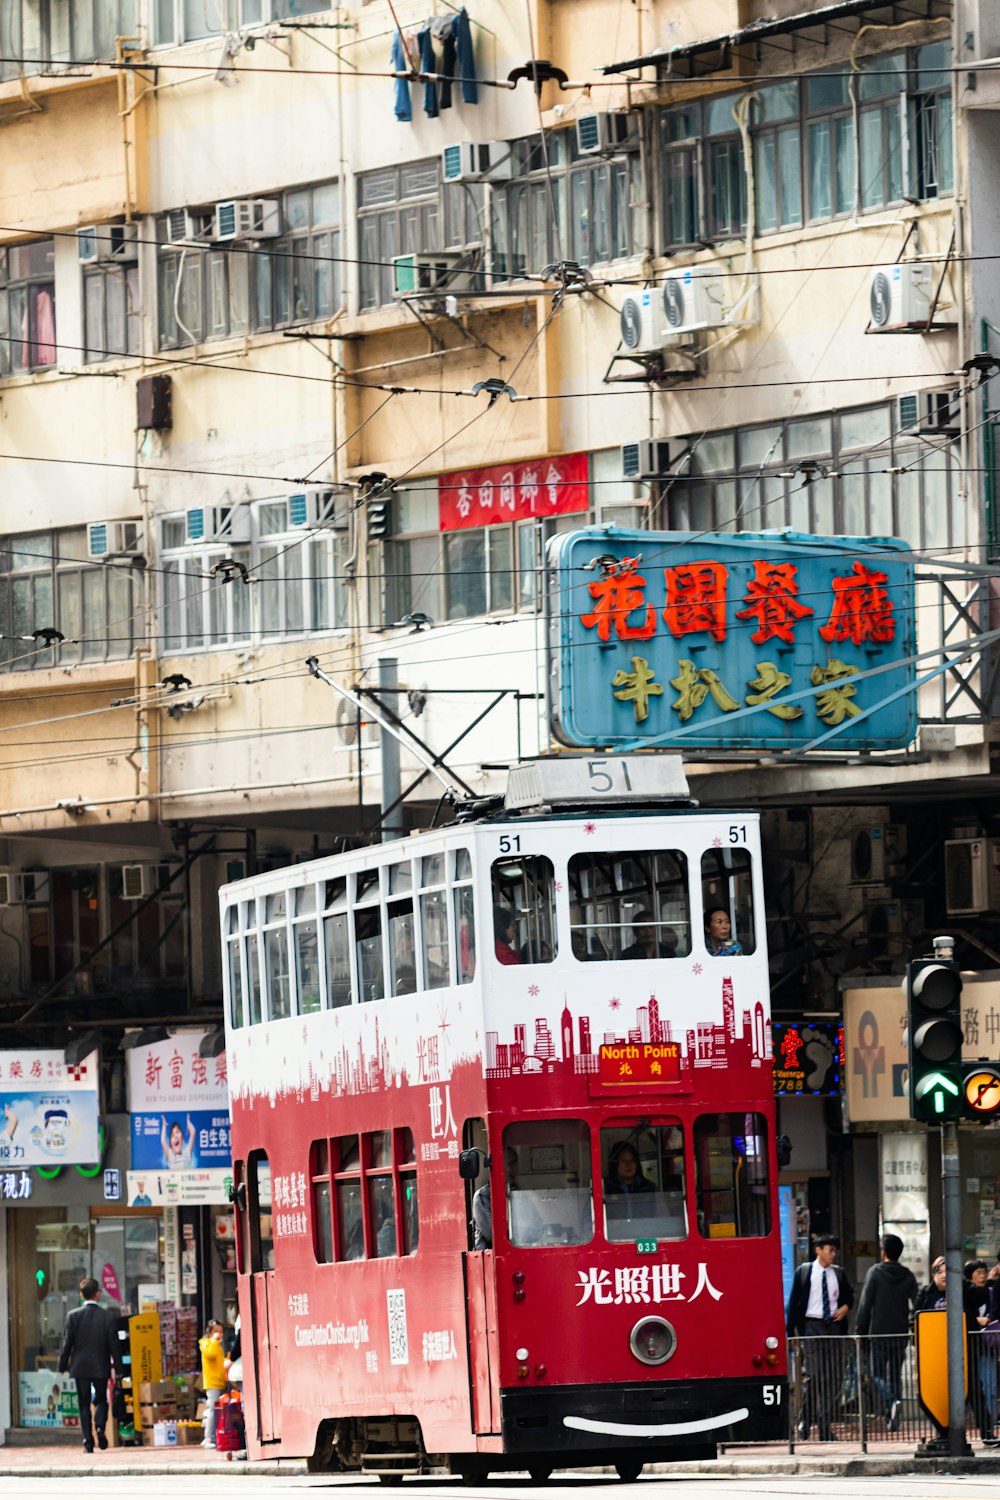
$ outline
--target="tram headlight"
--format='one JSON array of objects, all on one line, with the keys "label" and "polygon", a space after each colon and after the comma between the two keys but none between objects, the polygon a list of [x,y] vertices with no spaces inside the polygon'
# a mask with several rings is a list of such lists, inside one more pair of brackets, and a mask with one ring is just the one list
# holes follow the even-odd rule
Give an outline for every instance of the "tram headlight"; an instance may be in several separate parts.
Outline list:
[{"label": "tram headlight", "polygon": [[629,1345],[632,1353],[641,1362],[648,1365],[660,1365],[670,1359],[677,1347],[677,1339],[675,1331],[670,1323],[658,1316],[646,1316],[635,1324],[629,1336]]},{"label": "tram headlight", "polygon": [[765,1347],[769,1350],[776,1350],[779,1346],[779,1340],[774,1336],[770,1336],[765,1339]]}]

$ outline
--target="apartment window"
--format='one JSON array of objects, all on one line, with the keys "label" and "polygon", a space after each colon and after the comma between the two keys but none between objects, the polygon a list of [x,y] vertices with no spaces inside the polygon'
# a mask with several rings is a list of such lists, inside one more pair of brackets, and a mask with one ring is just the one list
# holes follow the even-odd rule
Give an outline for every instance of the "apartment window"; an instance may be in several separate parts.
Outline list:
[{"label": "apartment window", "polygon": [[699,145],[701,134],[701,104],[697,102],[662,111],[660,115],[660,142],[662,177],[663,235],[665,244],[678,247],[697,244],[699,240]]},{"label": "apartment window", "polygon": [[642,243],[639,201],[642,197],[638,137],[608,161],[579,154],[574,130],[560,130],[546,134],[544,148],[541,135],[514,141],[511,152],[512,180],[492,193],[493,275],[515,278],[538,273],[564,253],[585,266],[631,256]]},{"label": "apartment window", "polygon": [[257,332],[332,316],[341,305],[340,222],[340,184],[333,182],[287,192],[282,197],[282,236],[275,241],[263,241],[250,259],[253,325]]},{"label": "apartment window", "polygon": [[802,219],[801,164],[801,133],[799,121],[799,89],[796,81],[763,87],[752,102],[751,118],[754,126],[754,172],[756,191],[756,228],[759,233],[801,225]]},{"label": "apartment window", "polygon": [[[86,529],[77,528],[60,531],[21,534],[0,540],[0,670],[31,670],[79,662],[100,661],[128,657],[143,634],[137,613],[141,605],[141,590],[136,573],[129,566],[88,562]],[[32,632],[50,628],[58,629],[66,639],[47,647],[33,644]]]},{"label": "apartment window", "polygon": [[167,46],[200,39],[228,30],[233,30],[316,13],[322,8],[312,0],[153,0],[153,46]]},{"label": "apartment window", "polygon": [[282,233],[279,238],[241,243],[230,250],[221,246],[179,247],[167,244],[167,218],[157,220],[159,337],[160,347],[168,348],[273,329],[332,316],[341,303],[339,183],[333,182],[279,193]]},{"label": "apartment window", "polygon": [[98,362],[117,356],[138,354],[140,330],[139,275],[137,267],[114,267],[109,266],[86,271],[83,278],[85,362]]},{"label": "apartment window", "polygon": [[[162,582],[162,635],[165,650],[181,650],[223,646],[246,640],[268,641],[346,627],[347,611],[345,572],[348,550],[346,534],[322,529],[314,534],[290,526],[286,498],[258,502],[251,512],[251,540],[237,545],[229,541],[193,546],[186,543],[186,517],[171,517],[161,520]],[[228,582],[212,575],[212,569],[226,559],[243,565],[255,580],[250,586],[237,577]]]},{"label": "apartment window", "polygon": [[55,315],[54,241],[47,239],[0,249],[0,376],[53,366],[57,359]]},{"label": "apartment window", "polygon": [[714,98],[706,102],[704,116],[709,238],[724,238],[743,234],[746,220],[746,175],[742,142],[733,110],[741,97],[735,93]]},{"label": "apartment window", "polygon": [[115,37],[134,35],[136,30],[136,8],[134,0],[75,0],[73,5],[58,3],[43,5],[37,0],[4,0],[0,17],[0,80],[40,71],[50,63],[115,59]]},{"label": "apartment window", "polygon": [[[961,500],[956,445],[937,440],[932,446],[898,430],[891,402],[832,415],[826,414],[714,434],[694,441],[690,475],[667,485],[664,522],[669,530],[728,532],[790,527],[798,531],[820,535],[899,536],[921,551],[967,546],[968,515]],[[808,459],[833,472],[806,479],[796,466]]]},{"label": "apartment window", "polygon": [[951,80],[949,70],[951,63],[951,46],[947,43],[937,43],[917,49],[914,58],[914,94],[912,102],[911,148],[915,156],[913,171],[917,194],[922,198],[934,198],[952,191],[953,187]]},{"label": "apartment window", "polygon": [[358,220],[359,228],[361,309],[367,309],[393,303],[392,258],[405,253],[432,252],[442,248],[439,166],[437,159],[380,171],[360,174],[358,178]]},{"label": "apartment window", "polygon": [[805,86],[807,215],[808,219],[824,219],[853,212],[855,196],[855,163],[853,118],[847,80],[842,71],[835,74],[818,74],[808,79]]}]

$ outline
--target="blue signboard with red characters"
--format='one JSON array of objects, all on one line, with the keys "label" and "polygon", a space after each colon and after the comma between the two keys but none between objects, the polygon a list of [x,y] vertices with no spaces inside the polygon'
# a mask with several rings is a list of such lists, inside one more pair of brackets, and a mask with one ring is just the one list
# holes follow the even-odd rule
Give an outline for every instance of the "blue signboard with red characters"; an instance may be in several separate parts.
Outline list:
[{"label": "blue signboard with red characters", "polygon": [[550,543],[549,640],[552,726],[557,738],[574,747],[638,748],[649,745],[725,748],[799,749],[817,744],[835,750],[901,749],[913,741],[917,726],[913,557],[905,543],[892,539],[808,536],[790,531],[709,535],[635,531],[593,527],[559,536]]}]

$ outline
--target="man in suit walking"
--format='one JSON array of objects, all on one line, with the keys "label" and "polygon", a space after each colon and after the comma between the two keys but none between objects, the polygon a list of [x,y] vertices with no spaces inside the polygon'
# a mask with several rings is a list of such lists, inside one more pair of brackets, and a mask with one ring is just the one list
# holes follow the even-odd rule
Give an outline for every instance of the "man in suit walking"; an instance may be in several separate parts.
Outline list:
[{"label": "man in suit walking", "polygon": [[786,1315],[787,1333],[802,1340],[822,1340],[809,1349],[805,1342],[800,1344],[804,1374],[807,1380],[797,1428],[800,1439],[808,1439],[814,1421],[820,1442],[832,1440],[832,1421],[843,1378],[843,1350],[837,1341],[848,1332],[848,1315],[853,1302],[853,1291],[843,1270],[834,1264],[840,1243],[833,1235],[819,1235],[814,1242],[815,1260],[798,1267],[794,1275]]},{"label": "man in suit walking", "polygon": [[[95,1444],[95,1428],[97,1445],[102,1450],[107,1449],[108,1386],[114,1357],[114,1331],[112,1318],[98,1303],[99,1286],[96,1280],[87,1277],[79,1284],[83,1304],[70,1312],[66,1320],[60,1351],[58,1367],[60,1373],[70,1373],[76,1384],[83,1443],[86,1453],[93,1453]],[[92,1425],[91,1406],[93,1401],[94,1419]]]}]

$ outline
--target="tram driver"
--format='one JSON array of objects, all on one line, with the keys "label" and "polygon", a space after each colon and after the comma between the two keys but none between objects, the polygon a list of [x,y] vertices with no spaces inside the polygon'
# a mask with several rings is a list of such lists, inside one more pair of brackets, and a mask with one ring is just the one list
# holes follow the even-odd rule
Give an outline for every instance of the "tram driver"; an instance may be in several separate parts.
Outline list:
[{"label": "tram driver", "polygon": [[[521,1244],[538,1244],[542,1237],[542,1224],[530,1194],[519,1194],[516,1209],[510,1211],[511,1228],[516,1228],[515,1242]],[[472,1211],[475,1250],[492,1249],[493,1242],[491,1190],[489,1179],[473,1196]],[[508,1202],[518,1189],[519,1159],[517,1149],[508,1145],[504,1152],[506,1194]]]}]

